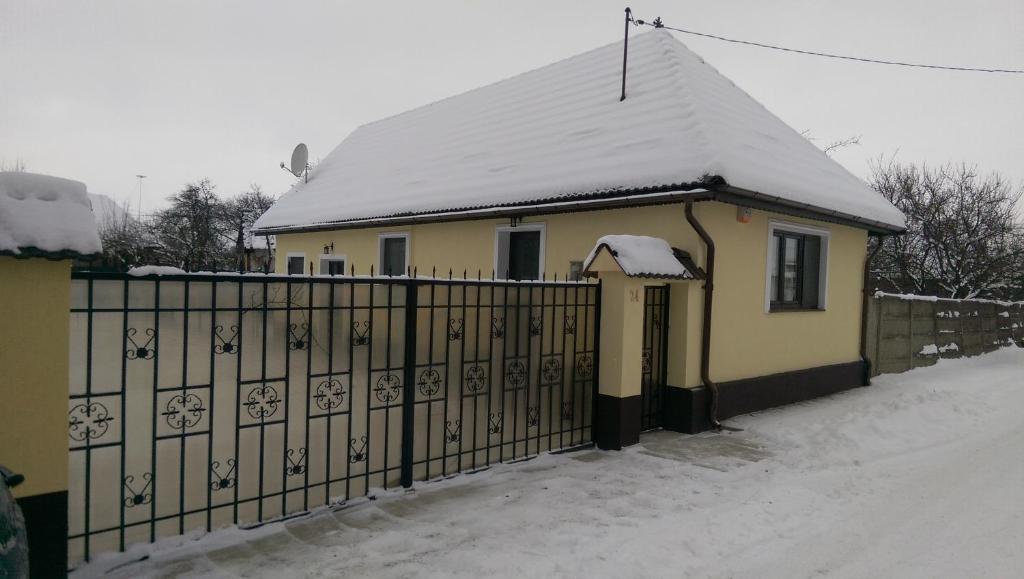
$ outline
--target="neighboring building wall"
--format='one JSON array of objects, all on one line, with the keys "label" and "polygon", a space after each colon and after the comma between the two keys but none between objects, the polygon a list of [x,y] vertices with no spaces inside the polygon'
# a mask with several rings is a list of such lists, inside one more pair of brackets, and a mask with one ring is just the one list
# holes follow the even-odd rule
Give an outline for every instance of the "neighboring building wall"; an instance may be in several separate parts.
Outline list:
[{"label": "neighboring building wall", "polygon": [[[0,317],[5,331],[0,332],[0,388],[0,420],[4,434],[0,443],[0,463],[25,476],[25,482],[14,491],[17,497],[67,490],[68,329],[69,325],[70,261],[0,257]],[[41,430],[42,423],[56,427]]]},{"label": "neighboring building wall", "polygon": [[[867,232],[848,227],[756,211],[749,223],[738,223],[735,206],[714,202],[696,203],[694,212],[716,242],[717,250],[711,369],[712,379],[724,381],[859,360],[859,344],[862,274]],[[324,246],[334,243],[334,255],[345,255],[358,274],[367,274],[371,264],[378,270],[379,234],[401,232],[409,234],[410,265],[418,268],[420,275],[429,275],[432,267],[437,267],[438,275],[446,275],[450,267],[461,277],[463,269],[475,277],[479,269],[488,278],[494,265],[495,227],[509,225],[508,218],[355,230],[346,230],[277,235],[279,256],[302,251],[317,271]],[[569,269],[570,261],[582,261],[602,234],[646,235],[664,238],[673,246],[691,253],[698,264],[704,263],[704,249],[700,239],[684,219],[682,204],[547,215],[523,219],[522,225],[545,223],[544,267],[549,277],[558,271],[560,279]],[[764,308],[770,219],[827,229],[830,233],[826,311],[812,311],[765,313]],[[702,305],[702,282],[672,283],[669,384],[699,386],[699,351]],[[278,273],[285,273],[286,261],[278,260]],[[680,333],[680,323],[684,323],[685,335]],[[685,350],[685,356],[673,355]]]},{"label": "neighboring building wall", "polygon": [[33,576],[62,576],[66,568],[68,465],[68,369],[70,277],[70,260],[50,261],[42,258],[22,259],[0,256],[0,398],[0,463],[25,476],[25,482],[13,491],[25,515]]}]

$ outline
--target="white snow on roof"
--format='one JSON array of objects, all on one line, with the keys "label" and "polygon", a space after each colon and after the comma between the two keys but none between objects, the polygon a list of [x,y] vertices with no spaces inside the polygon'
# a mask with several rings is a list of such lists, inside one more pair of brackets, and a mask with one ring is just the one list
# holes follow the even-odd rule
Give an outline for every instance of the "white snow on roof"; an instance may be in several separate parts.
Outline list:
[{"label": "white snow on roof", "polygon": [[107,195],[103,194],[89,192],[88,196],[97,222],[100,226],[106,223],[118,223],[124,221],[135,221],[135,219],[125,207]]},{"label": "white snow on roof", "polygon": [[75,252],[85,255],[98,253],[101,249],[95,218],[92,212],[85,184],[77,181],[44,175],[20,172],[0,172],[0,251],[18,254],[31,247],[45,252]]},{"label": "white snow on roof", "polygon": [[678,259],[670,245],[664,239],[646,236],[624,235],[607,235],[600,238],[584,262],[583,270],[587,271],[602,249],[610,250],[615,260],[626,275],[636,277],[657,277],[694,278],[694,272],[690,272]]},{"label": "white snow on roof", "polygon": [[620,102],[622,42],[611,44],[518,76],[357,128],[312,171],[308,183],[298,183],[256,222],[259,229],[297,227],[408,214],[508,205],[592,195],[604,192],[691,184],[708,175],[721,176],[732,186],[902,228],[904,216],[891,204],[715,70],[666,31],[658,30],[636,36],[630,40],[626,100]]}]

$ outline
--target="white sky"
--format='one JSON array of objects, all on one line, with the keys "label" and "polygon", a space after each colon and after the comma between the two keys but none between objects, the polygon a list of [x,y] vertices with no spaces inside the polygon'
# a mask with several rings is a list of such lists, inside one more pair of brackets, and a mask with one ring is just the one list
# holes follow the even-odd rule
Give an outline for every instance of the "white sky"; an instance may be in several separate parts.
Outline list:
[{"label": "white sky", "polygon": [[[209,176],[225,195],[258,183],[273,195],[283,192],[293,179],[278,167],[299,140],[309,144],[311,158],[323,157],[358,125],[516,74],[621,39],[624,1],[328,2],[72,0],[0,0],[0,162],[25,161],[29,170],[83,180],[90,189],[135,204],[137,173],[145,174],[143,211],[152,210],[187,182]],[[966,160],[1024,183],[1024,75],[943,72],[834,61],[734,45],[679,34],[678,38],[797,130],[808,130],[820,143],[860,134],[862,144],[839,152],[834,157],[863,178],[869,159],[898,152],[900,160],[937,162]],[[864,0],[842,2],[819,0],[674,0],[632,3],[635,16],[649,20],[660,15],[667,25],[804,49],[914,62],[999,68],[1024,68],[1024,0]]]}]

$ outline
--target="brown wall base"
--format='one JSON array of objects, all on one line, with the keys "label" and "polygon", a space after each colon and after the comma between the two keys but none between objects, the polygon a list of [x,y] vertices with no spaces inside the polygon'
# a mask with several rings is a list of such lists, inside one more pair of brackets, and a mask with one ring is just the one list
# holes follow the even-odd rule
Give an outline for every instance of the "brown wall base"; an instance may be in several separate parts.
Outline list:
[{"label": "brown wall base", "polygon": [[[867,369],[865,361],[858,361],[849,363],[832,365],[727,382],[719,383],[719,400],[718,419],[722,419],[831,394],[867,384]],[[679,432],[694,433],[708,430],[711,426],[708,417],[708,392],[704,386],[696,388],[666,387],[666,428]]]},{"label": "brown wall base", "polygon": [[622,398],[599,394],[597,398],[597,412],[595,424],[595,443],[599,448],[609,450],[619,450],[624,447],[639,443],[641,412],[641,399],[640,395]]},{"label": "brown wall base", "polygon": [[37,578],[66,577],[68,556],[67,547],[68,523],[68,492],[57,492],[18,498],[17,502],[24,515],[29,548],[29,563],[30,577]]}]

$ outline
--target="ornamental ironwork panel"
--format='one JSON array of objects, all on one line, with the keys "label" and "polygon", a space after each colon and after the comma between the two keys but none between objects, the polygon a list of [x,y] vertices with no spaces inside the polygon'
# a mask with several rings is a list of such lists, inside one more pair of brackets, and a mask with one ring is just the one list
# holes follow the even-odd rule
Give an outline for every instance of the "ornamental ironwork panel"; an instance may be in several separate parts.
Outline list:
[{"label": "ornamental ironwork panel", "polygon": [[101,551],[126,550],[132,543],[195,531],[278,519],[331,502],[514,459],[590,443],[596,380],[600,286],[590,283],[386,277],[231,276],[210,274],[135,277],[117,273],[74,272],[72,286],[72,333],[68,417],[69,469],[69,563],[88,560]]}]

